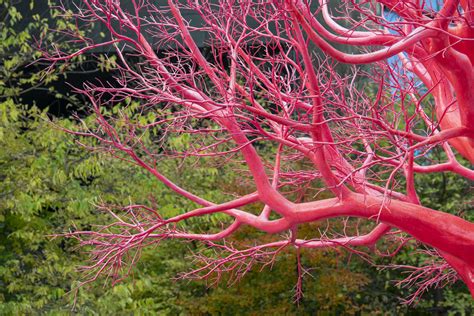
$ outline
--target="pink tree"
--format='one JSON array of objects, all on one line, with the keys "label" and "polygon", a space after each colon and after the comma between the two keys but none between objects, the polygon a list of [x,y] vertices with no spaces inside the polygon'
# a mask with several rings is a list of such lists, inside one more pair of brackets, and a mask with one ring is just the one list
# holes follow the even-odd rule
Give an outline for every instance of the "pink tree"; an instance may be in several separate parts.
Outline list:
[{"label": "pink tree", "polygon": [[[198,240],[222,252],[218,258],[203,258],[203,267],[186,275],[203,277],[228,271],[244,273],[253,262],[271,262],[278,253],[287,247],[306,248],[342,247],[358,253],[372,249],[383,237],[403,245],[408,235],[429,247],[443,261],[412,276],[445,269],[456,270],[448,277],[461,277],[474,296],[474,224],[454,215],[421,206],[415,185],[415,175],[422,173],[451,172],[472,180],[474,172],[458,162],[459,156],[474,163],[474,78],[474,2],[470,0],[446,0],[439,11],[428,9],[423,1],[349,0],[339,4],[347,9],[331,12],[324,0],[310,4],[304,0],[278,1],[172,1],[159,6],[155,1],[131,0],[132,8],[126,10],[119,0],[82,0],[72,15],[85,29],[91,21],[107,29],[109,37],[100,43],[75,32],[75,42],[84,45],[72,54],[55,51],[46,57],[53,62],[67,61],[90,50],[110,45],[118,57],[116,84],[86,85],[80,92],[89,98],[97,117],[97,126],[69,132],[98,139],[101,149],[144,168],[177,194],[200,206],[174,217],[162,218],[159,210],[143,205],[129,205],[120,213],[110,212],[117,221],[97,231],[80,231],[67,234],[92,247],[91,281],[104,274],[116,277],[134,263],[141,248],[168,239]],[[243,159],[255,191],[217,204],[193,193],[193,188],[177,186],[160,171],[160,159],[167,156]],[[348,217],[366,220],[357,234],[349,235],[345,229],[338,233],[319,234],[312,239],[301,239],[297,234],[299,224],[338,218],[346,227]],[[194,141],[182,152],[152,152],[140,135],[151,129],[161,130],[160,145],[172,134],[190,134]],[[275,241],[238,250],[224,239],[244,225],[275,235]],[[182,221],[217,213],[226,214],[232,223],[217,233],[183,231]],[[131,99],[138,102],[140,112],[153,117],[153,121],[141,124],[123,115],[111,116],[101,109]],[[308,203],[294,197],[316,179],[323,183],[320,197]],[[336,72],[337,62],[353,65],[370,64],[370,69],[353,66],[351,76]],[[430,152],[436,147],[442,148],[447,158],[444,163],[430,162]],[[212,53],[205,57],[197,39],[203,36]],[[425,281],[425,285],[439,282],[446,274],[437,274],[436,278]],[[263,205],[259,214],[248,210],[250,204]],[[302,160],[313,166],[304,170],[298,169]],[[389,12],[397,16],[397,21],[390,21],[384,16]],[[192,20],[182,17],[192,12]],[[372,223],[372,231],[362,233]],[[274,148],[271,158],[267,148]],[[396,62],[386,60],[395,56]]]}]

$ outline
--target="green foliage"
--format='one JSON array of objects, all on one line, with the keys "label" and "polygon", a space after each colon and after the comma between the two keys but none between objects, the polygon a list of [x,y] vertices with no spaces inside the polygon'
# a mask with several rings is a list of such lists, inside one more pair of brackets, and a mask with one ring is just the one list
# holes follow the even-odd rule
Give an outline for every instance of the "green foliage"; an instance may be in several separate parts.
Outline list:
[{"label": "green foliage", "polygon": [[[0,314],[33,313],[68,313],[73,297],[65,294],[74,289],[83,276],[75,271],[75,267],[82,265],[85,258],[81,253],[73,251],[76,242],[59,238],[52,239],[48,235],[67,231],[76,227],[85,228],[110,222],[110,217],[97,211],[95,205],[99,203],[126,205],[131,202],[149,204],[151,200],[165,216],[173,216],[192,206],[167,190],[163,185],[137,167],[100,155],[87,152],[74,143],[71,136],[59,130],[47,120],[46,114],[35,108],[20,108],[10,103],[2,103],[0,109],[1,122],[0,155],[0,240]],[[133,312],[138,309],[144,314],[160,312],[164,314],[175,315],[185,309],[176,302],[193,293],[193,289],[203,286],[171,282],[177,273],[189,269],[189,262],[185,257],[189,252],[189,245],[169,241],[144,251],[139,265],[134,271],[134,276],[112,288],[99,281],[78,291],[76,311],[87,314],[101,314]],[[187,186],[200,182],[209,197],[217,196],[219,191],[211,186],[218,176],[215,169],[206,170],[202,167],[181,165],[172,160],[163,162],[162,169],[173,178],[180,177],[178,169],[193,167],[197,172],[184,180]],[[72,129],[76,128],[72,121],[56,119],[55,124]]]},{"label": "green foliage", "polygon": [[[95,204],[102,203],[126,205],[131,202],[154,205],[166,216],[171,216],[195,206],[178,198],[157,181],[141,169],[106,156],[87,152],[74,143],[73,138],[48,122],[45,111],[20,106],[10,101],[0,103],[0,180],[0,315],[37,313],[54,315],[69,314],[72,307],[73,295],[68,295],[84,277],[74,269],[84,263],[85,256],[74,249],[76,242],[59,238],[53,239],[47,235],[110,222],[110,217],[97,211]],[[193,243],[163,242],[156,247],[146,249],[132,275],[114,287],[105,284],[103,279],[82,288],[77,293],[75,312],[82,314],[158,314],[166,315],[189,314],[203,315],[262,314],[292,314],[311,315],[316,313],[339,314],[390,312],[405,314],[410,310],[427,313],[434,310],[452,311],[467,314],[472,310],[472,303],[465,288],[460,284],[448,290],[430,292],[416,309],[400,305],[396,298],[408,295],[410,291],[394,288],[392,280],[404,277],[399,271],[386,270],[379,272],[362,260],[343,256],[335,252],[307,251],[302,252],[303,266],[312,273],[304,279],[304,297],[298,306],[292,300],[297,275],[294,250],[283,253],[270,271],[257,266],[237,284],[229,287],[225,278],[218,287],[207,288],[205,282],[171,281],[177,274],[192,268],[188,255],[202,247]],[[225,200],[222,190],[231,192],[241,180],[228,169],[216,167],[201,161],[166,160],[161,161],[161,170],[178,183],[215,201]],[[425,176],[419,184],[420,195],[431,197],[432,207],[445,208],[454,212],[467,204],[461,197],[466,197],[467,182],[460,182],[458,177],[447,175]],[[269,238],[249,229],[239,230],[232,240],[245,246]],[[190,228],[211,230],[216,229],[223,218],[211,218],[189,221]],[[421,257],[413,254],[413,248],[407,248],[397,260],[416,265],[420,263]],[[76,123],[65,119],[55,119],[54,124],[76,130]],[[171,143],[187,146],[191,140],[186,137],[180,137]],[[317,228],[308,226],[303,234],[310,234]],[[443,190],[447,192],[444,197],[435,193]],[[90,122],[93,116],[85,119]]]},{"label": "green foliage", "polygon": [[[11,1],[4,0],[0,0],[0,57],[2,61],[0,64],[0,102],[13,98],[17,101],[21,100],[21,96],[26,92],[36,88],[45,83],[51,82],[58,79],[58,75],[45,70],[29,71],[25,71],[25,66],[41,56],[41,52],[34,48],[38,43],[34,42],[40,39],[48,43],[54,39],[59,42],[57,37],[53,32],[49,31],[51,27],[58,29],[72,29],[74,24],[63,19],[56,19],[59,15],[59,11],[53,9],[40,14],[35,11],[34,0],[29,0],[29,11],[24,12],[20,12]],[[50,21],[56,21],[54,24]]]},{"label": "green foliage", "polygon": [[[1,114],[4,119],[0,125],[2,132],[0,162],[1,193],[0,204],[0,314],[36,313],[56,315],[68,314],[72,306],[74,289],[83,277],[74,268],[83,264],[86,256],[75,250],[75,241],[48,237],[51,233],[60,233],[76,227],[85,228],[110,222],[110,217],[96,210],[95,203],[126,205],[131,202],[153,204],[167,216],[172,216],[193,206],[178,198],[157,181],[136,167],[105,156],[87,152],[74,143],[71,136],[58,130],[48,122],[45,113],[38,110],[3,104]],[[217,288],[207,289],[205,282],[171,281],[177,274],[193,268],[188,258],[192,250],[199,250],[200,245],[177,242],[162,242],[157,246],[145,250],[132,276],[115,286],[104,285],[104,278],[77,291],[75,311],[81,314],[125,314],[129,313],[175,315],[180,314],[250,314],[258,311],[263,314],[286,313],[311,314],[318,311],[353,313],[359,309],[354,303],[355,295],[367,281],[363,273],[353,273],[337,263],[336,257],[329,252],[308,251],[303,253],[303,264],[313,272],[313,277],[305,280],[305,296],[299,307],[292,302],[293,290],[296,279],[295,253],[290,251],[279,258],[271,272],[257,267],[239,283],[228,289],[225,279]],[[204,164],[165,160],[162,166],[169,177],[180,183],[215,200],[226,199],[220,192],[234,176],[226,169],[228,178],[222,177],[223,171]],[[236,234],[235,240],[243,245],[251,243],[263,236],[247,229]],[[211,230],[218,225],[218,221],[201,219],[197,222],[190,221],[188,225]],[[55,124],[75,130],[75,123],[66,119],[55,120]],[[196,172],[185,178],[191,168]]]},{"label": "green foliage", "polygon": [[[361,309],[356,305],[357,295],[368,281],[363,272],[354,272],[346,266],[349,261],[347,256],[341,256],[333,251],[317,251],[306,249],[301,250],[301,262],[303,267],[308,273],[303,280],[303,296],[299,301],[295,301],[295,288],[298,278],[296,250],[292,248],[288,248],[279,254],[273,264],[264,267],[256,265],[238,281],[229,274],[224,274],[217,287],[212,284],[213,279],[209,279],[211,286],[202,296],[194,296],[184,302],[188,309],[189,314],[194,315],[314,315],[319,313],[331,315],[342,314],[353,315]],[[253,243],[257,238],[261,243],[273,241],[274,237],[262,234],[250,228],[243,228],[228,240],[242,247]],[[307,231],[317,231],[317,225],[312,224],[305,227]]]}]

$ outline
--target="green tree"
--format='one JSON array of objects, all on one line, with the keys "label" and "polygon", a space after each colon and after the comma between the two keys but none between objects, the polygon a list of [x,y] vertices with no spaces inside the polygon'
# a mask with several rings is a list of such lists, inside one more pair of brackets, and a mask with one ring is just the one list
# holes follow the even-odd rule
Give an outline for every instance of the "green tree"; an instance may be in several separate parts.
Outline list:
[{"label": "green tree", "polygon": [[[84,262],[85,258],[81,252],[74,251],[75,241],[58,238],[52,240],[51,234],[64,232],[76,226],[85,227],[110,221],[109,215],[97,212],[97,205],[102,203],[111,204],[146,203],[152,200],[172,214],[188,206],[176,198],[158,182],[137,168],[97,154],[90,153],[74,144],[70,135],[59,131],[47,121],[46,114],[34,107],[29,109],[3,103],[0,108],[1,123],[0,152],[0,244],[0,314],[66,312],[71,308],[72,296],[64,295],[73,290],[83,276],[74,269]],[[185,257],[188,247],[170,242],[157,248],[151,248],[142,254],[143,261],[134,271],[134,276],[113,288],[105,290],[99,282],[78,291],[77,298],[77,312],[105,313],[132,311],[138,308],[144,313],[148,311],[160,311],[175,314],[182,309],[175,302],[181,296],[190,295],[193,286],[169,282],[178,272],[189,267]],[[196,181],[212,181],[212,172],[203,169]],[[73,128],[75,123],[64,118],[56,123],[68,128]],[[168,169],[175,173],[176,163],[171,161]]]}]

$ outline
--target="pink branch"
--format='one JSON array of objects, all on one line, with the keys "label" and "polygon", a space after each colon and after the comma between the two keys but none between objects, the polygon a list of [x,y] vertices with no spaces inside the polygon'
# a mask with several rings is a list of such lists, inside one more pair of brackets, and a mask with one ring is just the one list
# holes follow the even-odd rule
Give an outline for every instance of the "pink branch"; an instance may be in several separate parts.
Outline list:
[{"label": "pink branch", "polygon": [[[131,204],[118,213],[106,208],[114,222],[95,231],[79,231],[65,234],[91,247],[90,281],[104,274],[118,281],[120,272],[127,275],[144,247],[169,239],[199,240],[223,255],[217,259],[197,254],[204,265],[185,276],[192,277],[220,276],[224,271],[233,274],[237,280],[255,264],[271,265],[278,254],[290,245],[300,248],[342,247],[363,256],[380,241],[399,240],[397,252],[408,239],[407,234],[433,248],[441,263],[421,268],[406,280],[410,285],[421,276],[429,281],[416,281],[423,289],[438,282],[437,273],[449,266],[473,289],[474,224],[453,215],[421,206],[415,179],[418,173],[451,172],[468,179],[474,179],[474,171],[463,166],[458,154],[474,162],[474,133],[469,123],[474,119],[474,42],[472,0],[448,0],[433,19],[423,16],[423,4],[384,0],[365,6],[349,0],[340,17],[331,16],[326,1],[320,1],[318,12],[303,1],[238,2],[221,0],[217,5],[208,1],[182,3],[170,0],[165,8],[146,1],[133,1],[130,13],[118,1],[83,0],[84,7],[73,13],[77,21],[102,23],[113,39],[97,43],[79,37],[77,51],[63,53],[52,47],[46,57],[54,64],[65,62],[90,50],[111,45],[118,57],[115,84],[86,84],[76,91],[89,97],[97,122],[78,130],[65,130],[77,137],[94,137],[99,144],[94,148],[141,167],[178,195],[200,206],[169,218],[162,217],[159,208]],[[168,178],[160,170],[160,160],[177,158],[202,163],[215,161],[220,165],[233,161],[243,182],[250,183],[255,193],[236,195],[230,201],[218,204],[187,190]],[[238,249],[227,241],[243,224],[270,234],[290,234],[269,243]],[[297,239],[299,224],[337,218],[342,221],[344,230],[329,237],[327,231],[317,238]],[[218,231],[194,233],[187,230],[186,221],[191,218],[210,216],[217,213],[224,214],[233,221],[222,225]],[[341,74],[335,61],[354,65],[370,63],[371,68],[353,67],[350,74]],[[448,161],[422,166],[421,161],[432,161],[434,150],[444,151]],[[362,218],[353,237],[348,234],[346,217]],[[167,145],[167,141],[186,133],[191,140],[181,146]],[[387,7],[398,15],[401,22],[390,22],[379,12]],[[299,277],[296,288],[299,296],[305,271],[298,260]],[[117,114],[102,110],[119,104],[129,108]],[[198,39],[203,34],[211,54],[203,54]],[[246,209],[253,203],[263,203],[258,216]],[[368,234],[361,234],[367,221],[378,224]],[[358,51],[353,55],[330,43],[337,43]],[[200,21],[188,21],[185,12],[193,11]],[[394,55],[402,59],[400,64],[386,61]],[[321,54],[311,51],[311,43],[319,47]],[[316,13],[321,13],[326,25],[317,20]],[[356,10],[358,18],[351,17],[349,10]],[[346,29],[337,20],[341,18],[345,20]]]}]

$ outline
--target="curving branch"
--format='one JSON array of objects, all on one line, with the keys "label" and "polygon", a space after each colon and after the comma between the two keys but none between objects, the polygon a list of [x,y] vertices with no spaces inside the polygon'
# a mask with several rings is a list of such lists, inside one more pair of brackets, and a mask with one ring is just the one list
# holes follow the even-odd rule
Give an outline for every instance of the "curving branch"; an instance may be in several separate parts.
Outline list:
[{"label": "curving branch", "polygon": [[[345,2],[348,11],[330,12],[332,2],[292,0],[257,2],[168,1],[159,5],[151,1],[132,1],[130,7],[119,1],[82,0],[73,15],[81,27],[91,22],[101,23],[109,32],[110,38],[101,42],[82,37],[76,42],[82,45],[73,52],[60,52],[46,48],[45,58],[56,64],[109,45],[118,57],[115,83],[87,84],[76,90],[89,98],[96,118],[96,123],[79,131],[65,130],[79,137],[95,138],[98,149],[147,170],[176,194],[198,205],[170,218],[163,218],[158,210],[145,205],[132,205],[118,212],[108,209],[115,222],[97,231],[78,231],[65,234],[93,247],[90,282],[103,273],[120,280],[120,274],[136,262],[140,249],[167,239],[198,240],[224,254],[219,259],[199,256],[204,266],[184,276],[202,277],[229,272],[241,277],[253,263],[271,264],[279,253],[288,247],[305,248],[341,247],[365,256],[380,242],[388,242],[396,235],[401,246],[411,237],[433,248],[432,255],[440,257],[435,270],[453,268],[474,294],[474,224],[454,215],[422,206],[415,179],[421,173],[452,172],[472,181],[474,173],[462,159],[474,163],[474,86],[474,40],[472,3],[467,0],[459,1],[449,0],[429,18],[424,12],[428,9],[418,2],[382,0]],[[184,184],[175,183],[161,172],[160,161],[177,157],[234,164],[247,172],[242,174],[252,185],[252,194],[235,196],[222,204],[209,201]],[[330,225],[346,217],[365,219],[353,223],[357,231],[376,225],[370,232],[348,235],[345,229],[334,235],[322,233],[306,240],[297,237],[300,224],[329,220]],[[234,232],[244,225],[275,235],[273,241],[239,250],[227,241]],[[223,213],[228,219],[217,232],[192,232],[187,229],[186,220]],[[168,141],[185,134],[192,140],[182,148],[169,148]],[[353,65],[350,75],[340,72],[337,61]],[[447,161],[433,162],[433,151],[442,151]],[[305,188],[314,188],[316,182],[319,195],[312,201]],[[111,105],[124,106],[118,114],[108,111]],[[211,53],[206,55],[199,40],[203,37]],[[420,269],[432,276],[433,266]],[[397,15],[397,21],[390,20],[388,12]],[[248,210],[253,205],[260,210],[258,214]],[[419,278],[417,271],[408,282]],[[370,63],[370,68],[356,66]],[[191,20],[186,12],[194,12]]]}]

